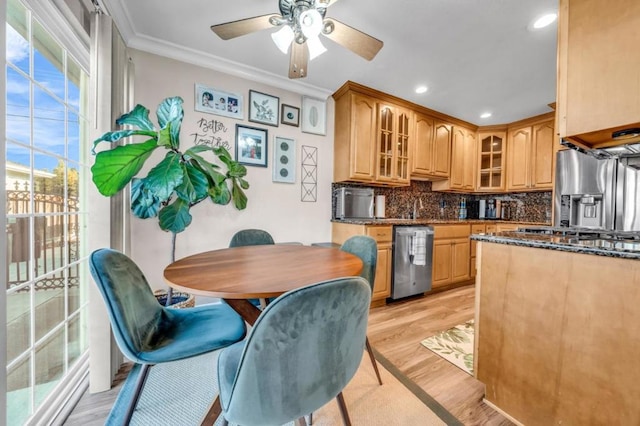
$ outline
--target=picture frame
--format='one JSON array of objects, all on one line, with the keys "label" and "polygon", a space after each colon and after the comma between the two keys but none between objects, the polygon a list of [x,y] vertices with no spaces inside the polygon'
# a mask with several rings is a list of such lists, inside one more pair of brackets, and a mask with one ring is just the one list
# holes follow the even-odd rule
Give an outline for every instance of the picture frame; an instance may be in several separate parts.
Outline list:
[{"label": "picture frame", "polygon": [[274,155],[272,169],[272,181],[282,183],[295,183],[296,177],[296,141],[293,139],[276,136],[274,139],[273,154]]},{"label": "picture frame", "polygon": [[252,90],[249,90],[249,121],[277,127],[279,122],[279,98],[275,96],[270,95]]},{"label": "picture frame", "polygon": [[267,167],[268,163],[268,130],[246,126],[241,124],[236,124],[236,132],[235,157],[238,162],[245,165],[261,167]]},{"label": "picture frame", "polygon": [[302,132],[326,136],[326,101],[306,96],[302,96]]},{"label": "picture frame", "polygon": [[299,127],[300,115],[300,109],[296,107],[286,104],[282,104],[281,111],[281,123],[287,125]]},{"label": "picture frame", "polygon": [[196,83],[195,88],[194,107],[195,111],[213,114],[241,120],[244,119],[244,103],[242,95],[229,92],[205,86],[205,85]]}]

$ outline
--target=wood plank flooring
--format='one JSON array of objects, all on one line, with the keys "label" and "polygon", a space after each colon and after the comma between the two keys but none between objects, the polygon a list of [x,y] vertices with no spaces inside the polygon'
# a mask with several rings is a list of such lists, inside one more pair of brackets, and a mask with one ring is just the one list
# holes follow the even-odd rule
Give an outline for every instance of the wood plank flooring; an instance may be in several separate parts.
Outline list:
[{"label": "wood plank flooring", "polygon": [[[463,423],[470,426],[476,425],[505,426],[514,424],[482,402],[483,386],[472,377],[424,347],[420,343],[423,339],[473,318],[474,312],[474,286],[467,286],[436,294],[407,300],[372,309],[370,314],[368,337],[373,347],[408,377]],[[117,388],[98,394],[85,393],[65,423],[66,426],[84,425],[103,425],[106,418],[130,367],[125,366],[116,379]]]},{"label": "wood plank flooring", "polygon": [[509,420],[482,402],[484,387],[476,379],[424,347],[419,343],[424,339],[473,318],[475,287],[471,285],[427,296],[391,303],[385,306],[372,309],[369,319],[368,338],[375,349],[465,425],[484,425],[499,426],[514,425]]}]

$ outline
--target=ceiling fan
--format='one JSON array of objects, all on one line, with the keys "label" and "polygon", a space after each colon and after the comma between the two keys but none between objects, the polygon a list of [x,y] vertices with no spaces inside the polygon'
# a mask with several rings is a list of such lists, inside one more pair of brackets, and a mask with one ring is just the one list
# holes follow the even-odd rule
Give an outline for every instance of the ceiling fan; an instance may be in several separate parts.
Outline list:
[{"label": "ceiling fan", "polygon": [[306,76],[308,62],[326,51],[319,38],[320,33],[367,60],[372,60],[383,46],[383,42],[333,18],[325,18],[327,7],[338,0],[279,0],[280,15],[273,14],[258,16],[211,26],[212,31],[222,39],[226,40],[273,27],[282,28],[272,34],[272,39],[281,51],[286,54],[291,46],[289,70],[289,78],[302,78]]}]

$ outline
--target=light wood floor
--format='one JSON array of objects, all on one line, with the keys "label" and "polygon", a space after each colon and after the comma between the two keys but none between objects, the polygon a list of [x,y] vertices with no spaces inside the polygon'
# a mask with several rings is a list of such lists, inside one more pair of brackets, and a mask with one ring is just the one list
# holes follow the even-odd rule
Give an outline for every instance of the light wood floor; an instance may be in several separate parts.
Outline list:
[{"label": "light wood floor", "polygon": [[[468,286],[428,296],[390,304],[372,310],[370,314],[368,337],[373,347],[465,425],[489,425],[493,426],[513,425],[509,421],[482,402],[483,388],[480,382],[424,347],[420,343],[423,339],[473,318],[474,312],[474,286]],[[119,390],[119,386],[109,391],[98,394],[85,394],[64,424],[68,426],[80,425],[84,426],[103,425]],[[125,366],[116,379],[116,383],[121,385],[129,369]]]},{"label": "light wood floor", "polygon": [[484,390],[482,384],[468,374],[424,347],[420,343],[423,339],[474,318],[474,286],[466,286],[432,295],[389,304],[372,310],[369,319],[368,337],[372,346],[408,377],[465,425],[514,425],[509,420],[482,402]]}]

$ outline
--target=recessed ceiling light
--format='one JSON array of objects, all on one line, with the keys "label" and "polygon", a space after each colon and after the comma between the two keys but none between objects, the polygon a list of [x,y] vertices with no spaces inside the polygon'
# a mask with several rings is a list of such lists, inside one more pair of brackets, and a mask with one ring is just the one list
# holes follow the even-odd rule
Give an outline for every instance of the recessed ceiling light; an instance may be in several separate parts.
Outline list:
[{"label": "recessed ceiling light", "polygon": [[428,88],[429,87],[422,85],[424,86],[418,86],[415,90],[415,91],[417,94],[421,94],[427,92]]},{"label": "recessed ceiling light", "polygon": [[555,13],[550,13],[540,17],[533,22],[532,27],[534,29],[540,29],[545,27],[553,23],[557,18],[557,14]]},{"label": "recessed ceiling light", "polygon": [[490,112],[485,112],[480,115],[480,118],[484,118],[482,119],[488,118],[492,116],[492,113]]}]

